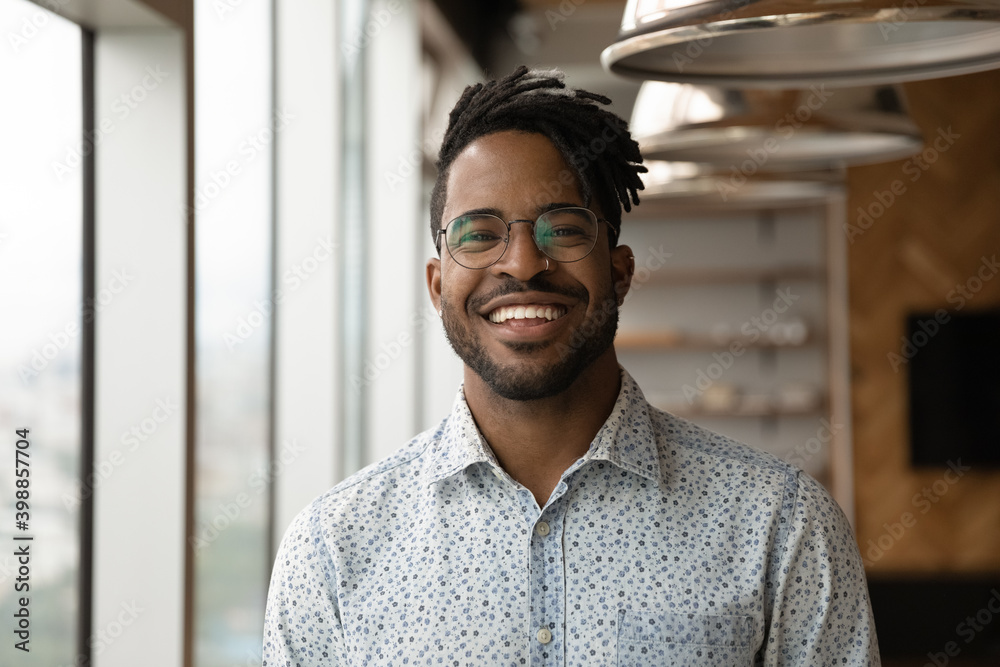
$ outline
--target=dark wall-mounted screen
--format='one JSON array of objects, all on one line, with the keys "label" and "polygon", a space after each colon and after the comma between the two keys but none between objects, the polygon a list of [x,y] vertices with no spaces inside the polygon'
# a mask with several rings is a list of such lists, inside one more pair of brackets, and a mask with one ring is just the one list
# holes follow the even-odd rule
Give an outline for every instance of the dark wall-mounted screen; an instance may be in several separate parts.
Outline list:
[{"label": "dark wall-mounted screen", "polygon": [[909,359],[909,415],[912,463],[918,466],[946,466],[961,459],[961,465],[1000,467],[1000,310],[975,312],[912,314],[907,319],[907,336],[903,347]]}]

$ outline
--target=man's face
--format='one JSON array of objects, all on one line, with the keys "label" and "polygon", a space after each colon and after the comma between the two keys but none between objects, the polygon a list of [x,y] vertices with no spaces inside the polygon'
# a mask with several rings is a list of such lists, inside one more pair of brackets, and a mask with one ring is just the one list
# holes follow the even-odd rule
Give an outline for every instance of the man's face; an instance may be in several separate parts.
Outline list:
[{"label": "man's face", "polygon": [[[567,389],[579,375],[602,355],[614,355],[612,345],[618,322],[618,299],[624,297],[631,276],[630,249],[624,246],[609,250],[608,225],[602,221],[596,247],[585,259],[565,264],[547,258],[535,245],[529,224],[513,223],[508,247],[499,261],[486,269],[473,270],[458,265],[443,246],[440,258],[428,261],[427,278],[432,299],[441,312],[447,339],[468,368],[496,394],[511,400],[532,400],[555,395]],[[466,147],[452,163],[447,181],[447,200],[441,225],[470,211],[489,212],[506,220],[533,220],[549,209],[565,206],[585,206],[572,171],[553,144],[542,135],[508,131],[483,136]],[[590,208],[602,219],[601,211],[593,204]]]}]

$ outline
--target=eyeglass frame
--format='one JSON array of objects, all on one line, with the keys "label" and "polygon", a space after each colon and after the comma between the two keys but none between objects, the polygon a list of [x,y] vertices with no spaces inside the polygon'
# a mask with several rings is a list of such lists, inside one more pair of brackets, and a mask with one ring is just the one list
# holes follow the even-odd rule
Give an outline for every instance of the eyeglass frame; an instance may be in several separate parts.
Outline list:
[{"label": "eyeglass frame", "polygon": [[[593,245],[586,254],[576,260],[560,260],[550,255],[538,245],[534,232],[538,219],[546,215],[560,211],[573,209],[586,211],[592,215],[596,222],[603,222],[607,224],[612,235],[610,248],[617,244],[618,233],[610,221],[604,218],[600,218],[588,208],[581,206],[564,206],[542,212],[535,220],[525,219],[515,219],[508,221],[498,216],[487,213],[477,214],[492,217],[503,222],[506,228],[506,236],[504,240],[504,249],[494,261],[482,267],[467,267],[457,259],[448,246],[448,253],[458,265],[470,270],[485,270],[499,262],[504,256],[509,245],[513,223],[529,223],[532,228],[531,238],[537,250],[550,259],[559,263],[573,263],[587,258],[597,246],[597,236]],[[454,218],[441,228],[436,231],[435,238],[435,243],[439,256],[441,248],[441,235],[446,233],[448,228],[452,223],[468,214],[463,214]]]}]

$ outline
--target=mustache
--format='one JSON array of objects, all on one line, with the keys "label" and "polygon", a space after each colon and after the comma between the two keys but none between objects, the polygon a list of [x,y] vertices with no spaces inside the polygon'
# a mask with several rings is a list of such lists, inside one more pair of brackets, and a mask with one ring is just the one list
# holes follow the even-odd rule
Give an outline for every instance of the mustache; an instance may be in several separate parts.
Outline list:
[{"label": "mustache", "polygon": [[555,285],[546,279],[538,276],[533,277],[527,281],[523,281],[507,276],[502,283],[484,294],[470,297],[467,305],[470,310],[477,311],[486,304],[495,299],[509,295],[525,292],[535,292],[556,294],[589,303],[590,294],[585,288],[573,286],[561,286]]}]

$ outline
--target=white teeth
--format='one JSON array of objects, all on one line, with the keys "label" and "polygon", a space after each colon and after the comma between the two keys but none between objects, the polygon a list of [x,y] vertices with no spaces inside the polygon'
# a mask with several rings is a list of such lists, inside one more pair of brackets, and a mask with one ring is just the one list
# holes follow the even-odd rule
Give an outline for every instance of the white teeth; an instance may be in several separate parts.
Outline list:
[{"label": "white teeth", "polygon": [[560,306],[527,305],[529,306],[518,306],[500,307],[491,312],[488,316],[491,322],[500,323],[510,319],[540,319],[553,320],[563,316],[566,312],[565,308]]}]

